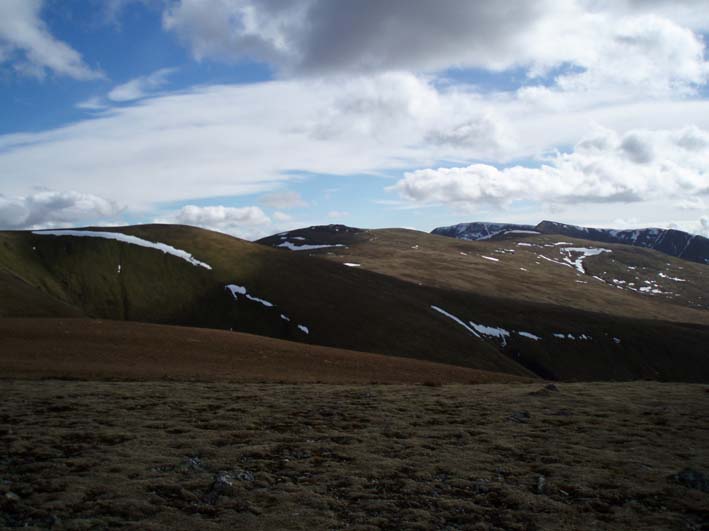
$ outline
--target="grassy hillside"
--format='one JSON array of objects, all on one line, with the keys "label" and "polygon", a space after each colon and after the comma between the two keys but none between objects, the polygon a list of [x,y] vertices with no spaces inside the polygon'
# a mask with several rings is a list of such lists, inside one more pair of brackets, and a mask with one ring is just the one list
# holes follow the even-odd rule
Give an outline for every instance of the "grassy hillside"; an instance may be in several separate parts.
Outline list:
[{"label": "grassy hillside", "polygon": [[[445,288],[510,299],[551,304],[619,316],[709,324],[709,267],[670,257],[656,251],[622,245],[602,244],[552,235],[533,236],[524,234],[510,235],[488,241],[464,241],[407,229],[355,230],[339,226],[322,226],[297,230],[263,239],[260,243],[277,246],[289,241],[302,245],[345,245],[299,252],[320,256],[339,263],[358,263],[360,268],[381,273],[426,286]],[[560,250],[569,247],[608,249],[612,251],[585,258],[582,263],[585,275],[563,259],[569,255]]]},{"label": "grassy hillside", "polygon": [[[622,292],[600,281],[588,291],[575,292],[587,302],[572,304],[567,284],[576,289],[574,269],[540,260],[538,277],[517,279],[523,272],[508,263],[523,258],[523,252],[493,254],[500,242],[490,243],[485,252],[497,261],[482,258],[481,247],[451,248],[442,245],[476,245],[409,231],[353,231],[343,228],[332,229],[323,244],[347,243],[348,247],[326,248],[320,251],[292,251],[251,243],[217,233],[184,226],[150,225],[107,229],[166,244],[188,252],[212,268],[208,269],[157,250],[99,238],[40,235],[21,232],[1,234],[0,266],[18,276],[28,286],[91,317],[220,328],[357,351],[393,355],[525,376],[534,374],[558,379],[646,379],[709,381],[709,362],[705,353],[709,327],[670,321],[672,313],[685,312],[701,323],[705,312],[672,303],[660,304],[638,294]],[[9,304],[5,315],[23,316],[27,302]],[[224,287],[229,284],[239,285],[237,299]],[[361,263],[360,267],[345,267],[344,261]],[[618,300],[627,307],[612,310]],[[508,289],[516,281],[519,293]]]},{"label": "grassy hillside", "polygon": [[533,381],[528,378],[403,358],[330,348],[228,331],[105,320],[71,319],[38,319],[0,318],[0,378],[111,380],[140,380],[224,381],[231,382],[345,383],[423,383],[432,384],[463,383],[468,384],[526,382]]},{"label": "grassy hillside", "polygon": [[[288,252],[320,257],[339,264],[357,264],[356,270],[368,270],[395,277],[440,295],[440,306],[463,321],[504,330],[510,336],[487,336],[486,341],[538,374],[551,378],[572,379],[686,378],[689,370],[697,380],[706,379],[709,360],[705,354],[709,317],[702,298],[706,296],[708,267],[671,258],[657,252],[620,245],[602,246],[610,251],[585,258],[581,263],[584,273],[563,258],[578,255],[561,252],[565,248],[598,248],[590,242],[552,236],[517,235],[500,241],[469,242],[403,229],[363,230],[337,226],[306,228],[266,238],[260,242]],[[284,242],[300,246],[331,246],[297,251],[287,251]],[[638,289],[645,286],[664,292],[659,295]],[[516,332],[530,332],[540,340],[532,340]],[[635,282],[637,290],[629,289],[628,282]],[[625,279],[625,286],[614,281]]]},{"label": "grassy hillside", "polygon": [[[217,233],[184,226],[152,225],[111,229],[186,250],[213,268],[208,270],[155,250],[104,239],[39,235],[23,232],[2,234],[14,244],[0,255],[0,264],[24,272],[24,281],[69,304],[82,308],[87,315],[93,317],[231,329],[279,338],[349,349],[410,357],[481,369],[527,375],[531,373],[483,341],[471,342],[465,334],[447,332],[412,286],[399,280],[364,271],[350,271],[330,262],[282,252]],[[246,287],[250,295],[274,304],[271,308],[240,295],[236,301],[224,286],[232,283]]]}]

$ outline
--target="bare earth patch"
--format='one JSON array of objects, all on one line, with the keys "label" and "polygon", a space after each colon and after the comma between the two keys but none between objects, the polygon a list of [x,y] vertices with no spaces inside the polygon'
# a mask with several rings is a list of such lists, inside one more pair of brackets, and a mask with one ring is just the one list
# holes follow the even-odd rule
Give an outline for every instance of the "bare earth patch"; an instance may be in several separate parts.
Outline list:
[{"label": "bare earth patch", "polygon": [[0,380],[0,526],[66,529],[244,529],[639,530],[703,530],[709,520],[709,496],[700,475],[709,472],[709,396],[705,386],[684,384],[560,384],[557,391],[540,384],[497,384],[473,386],[265,384],[173,382],[95,382]]}]

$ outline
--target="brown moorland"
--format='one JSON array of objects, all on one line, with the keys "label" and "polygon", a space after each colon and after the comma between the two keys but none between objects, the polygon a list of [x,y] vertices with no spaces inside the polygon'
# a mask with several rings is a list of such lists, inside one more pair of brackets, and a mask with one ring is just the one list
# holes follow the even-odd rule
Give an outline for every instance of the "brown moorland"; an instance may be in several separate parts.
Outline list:
[{"label": "brown moorland", "polygon": [[529,382],[535,378],[477,370],[411,359],[337,349],[287,341],[236,332],[129,322],[82,319],[27,319],[7,318],[0,321],[0,378],[50,378],[100,380],[126,379],[133,380],[183,380],[249,382],[332,383],[482,383]]},{"label": "brown moorland", "polygon": [[706,473],[709,467],[708,393],[703,385],[650,383],[560,384],[558,389],[545,389],[543,384],[419,386],[209,383],[191,382],[87,382],[2,380],[0,410],[0,526],[45,529],[217,530],[221,529],[382,530],[573,531],[705,531],[709,513]]}]

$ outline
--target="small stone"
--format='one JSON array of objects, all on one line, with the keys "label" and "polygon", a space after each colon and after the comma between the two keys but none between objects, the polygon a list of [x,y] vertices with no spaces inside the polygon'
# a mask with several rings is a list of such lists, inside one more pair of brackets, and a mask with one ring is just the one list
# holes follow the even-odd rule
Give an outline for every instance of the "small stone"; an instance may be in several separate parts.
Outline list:
[{"label": "small stone", "polygon": [[544,475],[539,475],[537,478],[536,486],[536,490],[537,494],[543,494],[545,489],[546,479]]},{"label": "small stone", "polygon": [[203,499],[207,504],[215,504],[219,497],[224,494],[229,494],[233,489],[233,477],[228,472],[220,471],[216,475],[214,480],[210,488],[204,496]]},{"label": "small stone", "polygon": [[253,473],[249,471],[244,470],[237,473],[236,474],[236,479],[240,481],[247,481],[251,482],[255,480],[255,477]]},{"label": "small stone", "polygon": [[15,493],[10,491],[5,494],[5,498],[10,501],[15,502],[20,500],[20,497]]},{"label": "small stone", "polygon": [[670,478],[686,487],[709,493],[709,476],[707,476],[701,472],[690,468],[686,468]]},{"label": "small stone", "polygon": [[525,424],[529,422],[531,416],[528,411],[516,411],[510,415],[509,420],[516,422]]}]

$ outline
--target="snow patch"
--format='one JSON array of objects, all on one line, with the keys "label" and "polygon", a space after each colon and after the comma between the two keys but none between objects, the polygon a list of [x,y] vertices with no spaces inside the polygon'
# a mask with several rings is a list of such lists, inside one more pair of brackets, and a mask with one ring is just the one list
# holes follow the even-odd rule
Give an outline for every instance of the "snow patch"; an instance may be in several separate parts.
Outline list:
[{"label": "snow patch", "polygon": [[202,267],[211,271],[211,266],[203,262],[197,260],[188,252],[160,242],[151,242],[138,237],[115,232],[92,231],[72,230],[65,230],[53,230],[33,231],[33,234],[40,235],[65,236],[82,237],[90,237],[113,240],[142,247],[155,249],[182,259],[188,262],[194,266]]},{"label": "snow patch", "polygon": [[495,262],[499,262],[499,259],[496,258],[483,255],[481,255],[482,258],[487,260]]},{"label": "snow patch", "polygon": [[297,326],[303,333],[308,334],[309,334],[309,329],[307,326],[300,324],[297,325]]},{"label": "snow patch", "polygon": [[345,262],[344,265],[348,267],[360,267],[361,265],[362,264],[356,263],[351,263]]},{"label": "snow patch", "polygon": [[468,331],[476,337],[481,338],[481,337],[474,329],[469,326],[462,320],[456,316],[450,313],[435,305],[431,305],[432,309],[442,314],[451,319],[462,326]]},{"label": "snow patch", "polygon": [[298,245],[293,243],[289,241],[284,241],[276,247],[282,248],[286,248],[292,251],[303,251],[321,249],[325,248],[340,247],[345,247],[345,244],[328,244],[312,245],[308,244]]},{"label": "snow patch", "polygon": [[506,346],[507,342],[506,338],[510,336],[510,332],[500,327],[488,326],[482,324],[478,324],[471,321],[468,323],[480,334],[489,337],[494,337],[500,340],[503,347]]},{"label": "snow patch", "polygon": [[686,280],[684,279],[679,278],[670,276],[660,272],[659,275],[662,279],[663,278],[677,282],[686,282]]},{"label": "snow patch", "polygon": [[520,331],[516,333],[523,337],[537,341],[541,340],[542,338],[541,337],[526,331]]},{"label": "snow patch", "polygon": [[261,304],[267,307],[272,307],[275,305],[270,302],[260,298],[250,295],[245,287],[234,284],[229,284],[225,286],[225,290],[229,291],[235,300],[239,300],[237,295],[243,295],[248,299]]},{"label": "snow patch", "polygon": [[[586,272],[583,266],[583,261],[586,257],[599,255],[605,252],[612,252],[611,250],[602,248],[571,247],[570,247],[565,247],[560,250],[570,255],[562,259],[573,266],[574,266],[579,273],[586,274]],[[572,260],[571,257],[572,253],[581,255]]]}]

